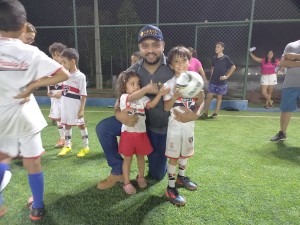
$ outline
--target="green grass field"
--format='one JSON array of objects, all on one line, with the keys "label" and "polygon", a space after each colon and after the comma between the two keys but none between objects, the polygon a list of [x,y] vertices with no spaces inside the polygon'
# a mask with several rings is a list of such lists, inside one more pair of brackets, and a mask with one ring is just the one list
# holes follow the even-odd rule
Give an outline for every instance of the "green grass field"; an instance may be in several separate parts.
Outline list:
[{"label": "green grass field", "polygon": [[[225,224],[300,224],[300,136],[299,132],[300,116],[295,112],[288,130],[288,141],[281,143],[269,143],[269,138],[279,131],[279,113],[226,112],[222,111],[216,120],[196,121],[195,138],[195,154],[188,162],[186,174],[199,184],[199,189],[193,192],[180,188],[180,193],[186,197],[187,205],[179,208],[169,203],[166,199],[164,194],[167,183],[167,177],[159,182],[148,179],[149,187],[133,196],[126,195],[120,184],[108,190],[97,190],[96,186],[99,181],[107,176],[110,172],[105,156],[98,142],[95,132],[95,126],[101,120],[113,114],[112,109],[105,108],[87,107],[85,115],[88,127],[91,152],[86,158],[80,159],[76,158],[76,154],[81,147],[81,140],[78,127],[73,128],[73,152],[64,158],[57,158],[58,150],[53,147],[58,137],[57,127],[50,125],[41,132],[46,153],[42,158],[45,177],[45,202],[47,209],[46,215],[40,224],[56,225],[127,224]],[[11,165],[13,176],[4,194],[9,211],[0,221],[2,225],[30,224],[28,210],[25,205],[30,194],[26,172],[22,167],[21,160],[14,160]],[[137,173],[136,162],[134,160],[131,176],[133,180]],[[47,118],[49,112],[48,108],[43,107],[42,110]]]}]

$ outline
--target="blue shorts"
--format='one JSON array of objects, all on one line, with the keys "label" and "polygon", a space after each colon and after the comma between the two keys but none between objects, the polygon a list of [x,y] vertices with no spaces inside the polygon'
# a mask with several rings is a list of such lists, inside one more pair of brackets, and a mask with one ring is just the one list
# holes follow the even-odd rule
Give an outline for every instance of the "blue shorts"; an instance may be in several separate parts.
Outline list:
[{"label": "blue shorts", "polygon": [[281,101],[280,108],[282,112],[291,112],[296,110],[297,108],[298,101],[300,98],[300,88],[298,87],[293,87],[291,88],[283,88],[282,91]]},{"label": "blue shorts", "polygon": [[208,93],[214,93],[218,95],[223,95],[227,94],[228,89],[227,84],[221,85],[217,85],[209,83],[208,89]]}]

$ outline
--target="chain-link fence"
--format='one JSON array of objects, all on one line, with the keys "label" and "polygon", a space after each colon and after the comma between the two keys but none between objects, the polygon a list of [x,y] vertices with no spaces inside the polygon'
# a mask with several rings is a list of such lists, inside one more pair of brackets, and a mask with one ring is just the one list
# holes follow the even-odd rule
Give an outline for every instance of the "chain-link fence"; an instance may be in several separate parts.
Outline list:
[{"label": "chain-link fence", "polygon": [[211,59],[214,53],[215,42],[220,41],[225,42],[225,53],[230,56],[238,68],[231,79],[229,97],[246,98],[247,85],[252,81],[260,83],[255,79],[249,79],[248,74],[256,73],[259,66],[249,59],[248,48],[254,44],[257,48],[257,54],[263,57],[270,48],[279,59],[286,44],[299,38],[300,6],[300,0],[232,0],[228,1],[212,0],[207,1],[191,0],[180,1],[174,0],[116,0],[112,1],[102,0],[41,0],[37,1],[27,0],[21,0],[28,12],[28,20],[36,26],[38,32],[35,44],[42,50],[48,53],[48,46],[55,42],[61,42],[68,46],[77,48],[80,54],[79,68],[86,74],[89,88],[101,89],[112,89],[112,77],[118,74],[129,66],[131,53],[138,50],[137,43],[137,35],[140,28],[147,24],[155,24],[161,27],[164,34],[166,44],[165,53],[173,46],[182,45],[195,48],[207,74],[210,74]]}]

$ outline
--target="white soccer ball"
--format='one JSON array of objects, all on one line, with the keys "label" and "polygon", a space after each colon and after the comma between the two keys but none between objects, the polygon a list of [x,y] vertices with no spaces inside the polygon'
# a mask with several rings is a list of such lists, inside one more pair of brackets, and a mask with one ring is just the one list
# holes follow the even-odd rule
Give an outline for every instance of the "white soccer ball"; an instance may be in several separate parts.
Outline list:
[{"label": "white soccer ball", "polygon": [[191,71],[182,72],[176,81],[176,86],[179,90],[179,91],[184,98],[192,98],[199,94],[199,92],[203,90],[204,84],[203,77],[202,79],[201,75],[195,72]]}]

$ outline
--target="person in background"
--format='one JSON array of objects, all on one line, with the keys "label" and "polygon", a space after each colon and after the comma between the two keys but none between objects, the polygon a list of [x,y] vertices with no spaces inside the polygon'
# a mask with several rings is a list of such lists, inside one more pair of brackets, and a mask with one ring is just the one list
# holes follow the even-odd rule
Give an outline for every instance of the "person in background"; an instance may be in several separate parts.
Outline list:
[{"label": "person in background", "polygon": [[202,77],[206,88],[208,84],[208,82],[205,72],[202,66],[202,64],[197,58],[197,54],[196,50],[191,47],[188,48],[191,54],[191,58],[189,64],[188,71],[193,71],[199,73]]},{"label": "person in background", "polygon": [[280,131],[274,136],[269,141],[282,141],[286,140],[287,136],[286,132],[288,127],[289,122],[293,111],[296,111],[300,97],[300,40],[297,41],[289,43],[285,48],[282,59],[279,64],[281,68],[286,68],[286,75],[282,87],[282,93],[280,107],[281,112],[280,117]]},{"label": "person in background", "polygon": [[227,94],[228,89],[227,82],[226,80],[231,76],[236,68],[230,57],[226,55],[223,53],[225,46],[226,45],[222,42],[217,42],[215,46],[215,55],[212,60],[212,65],[210,82],[209,82],[207,98],[206,97],[204,113],[202,114],[200,118],[203,119],[207,119],[208,117],[208,112],[213,95],[216,94],[217,96],[217,100],[216,107],[213,114],[208,118],[217,118],[221,106],[222,100],[222,96],[226,94]]},{"label": "person in background", "polygon": [[278,84],[277,83],[277,76],[275,70],[279,62],[275,57],[273,50],[269,50],[265,58],[260,58],[253,54],[251,50],[254,48],[252,48],[248,50],[250,50],[250,55],[253,60],[261,64],[261,77],[260,79],[261,93],[264,97],[266,101],[265,104],[265,108],[268,109],[273,107],[272,93],[273,91],[274,85]]},{"label": "person in background", "polygon": [[131,58],[131,65],[135,64],[136,63],[142,59],[142,57],[139,51],[135,51],[137,52],[132,53]]},{"label": "person in background", "polygon": [[[61,124],[61,105],[62,87],[62,83],[57,83],[59,84],[49,85],[47,88],[47,94],[50,98],[51,102],[49,117],[52,121],[56,121],[57,126],[59,134],[59,138],[56,144],[55,143],[55,148],[60,148],[64,147],[65,137],[65,132],[63,124]],[[67,48],[64,44],[56,42],[49,46],[49,51],[53,59],[60,64],[62,64],[62,58],[61,56],[62,52],[66,50]]]},{"label": "person in background", "polygon": [[[208,86],[208,81],[206,77],[206,75],[201,62],[197,59],[197,54],[196,50],[191,47],[188,48],[191,54],[191,60],[190,58],[189,64],[188,71],[193,71],[198,73],[202,76],[204,83],[204,88],[206,89]],[[200,112],[202,112],[204,108],[204,102],[205,104],[204,100],[200,106]],[[203,95],[205,95],[204,93],[203,91]]]},{"label": "person in background", "polygon": [[60,156],[64,156],[71,152],[72,148],[71,140],[72,136],[72,126],[78,126],[80,130],[81,134],[81,138],[83,146],[81,150],[77,153],[77,157],[81,158],[86,156],[90,151],[88,144],[89,144],[88,137],[88,132],[85,120],[84,119],[84,113],[87,95],[86,84],[86,76],[77,68],[77,64],[79,60],[79,54],[77,50],[73,48],[68,48],[61,54],[62,60],[62,64],[70,73],[70,77],[67,81],[63,82],[63,86],[61,102],[61,122],[65,127],[65,139],[64,146],[57,155]]},{"label": "person in background", "polygon": [[27,22],[26,23],[26,28],[25,32],[24,32],[20,35],[19,39],[25,43],[25,44],[29,44],[29,45],[33,43],[35,40],[36,35],[37,33],[36,29],[31,23]]}]

